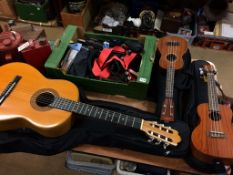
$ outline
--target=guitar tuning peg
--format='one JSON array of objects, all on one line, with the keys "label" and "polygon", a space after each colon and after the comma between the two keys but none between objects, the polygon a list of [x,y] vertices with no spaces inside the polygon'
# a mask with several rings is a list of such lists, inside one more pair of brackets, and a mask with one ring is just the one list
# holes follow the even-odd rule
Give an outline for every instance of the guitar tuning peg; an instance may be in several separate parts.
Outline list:
[{"label": "guitar tuning peg", "polygon": [[164,149],[168,148],[166,147],[170,145],[168,143],[164,143],[163,146]]},{"label": "guitar tuning peg", "polygon": [[154,145],[159,145],[161,142],[161,140],[158,140],[152,143],[156,144]]},{"label": "guitar tuning peg", "polygon": [[155,140],[152,138],[151,138],[147,140],[150,144],[151,143]]}]

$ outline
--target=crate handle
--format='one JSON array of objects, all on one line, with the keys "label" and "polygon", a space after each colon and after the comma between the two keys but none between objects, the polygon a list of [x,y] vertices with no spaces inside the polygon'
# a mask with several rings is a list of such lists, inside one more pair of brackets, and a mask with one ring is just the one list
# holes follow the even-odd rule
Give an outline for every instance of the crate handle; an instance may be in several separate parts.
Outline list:
[{"label": "crate handle", "polygon": [[60,38],[57,38],[54,43],[55,48],[56,47],[60,47],[59,46],[61,42]]}]

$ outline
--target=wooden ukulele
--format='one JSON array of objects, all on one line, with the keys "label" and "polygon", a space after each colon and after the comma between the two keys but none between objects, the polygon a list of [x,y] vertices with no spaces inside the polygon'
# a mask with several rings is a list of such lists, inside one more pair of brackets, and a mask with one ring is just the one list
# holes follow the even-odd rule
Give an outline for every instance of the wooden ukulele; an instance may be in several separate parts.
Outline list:
[{"label": "wooden ukulele", "polygon": [[203,71],[206,81],[207,79],[208,93],[208,103],[204,103],[197,106],[197,112],[200,119],[200,123],[198,125],[194,130],[191,137],[192,143],[192,150],[194,157],[202,161],[207,162],[222,161],[228,164],[233,164],[233,146],[232,148],[233,140],[233,127],[231,123],[232,119],[232,113],[231,108],[226,105],[219,104],[218,99],[216,88],[216,84],[214,76],[215,76],[215,71],[211,65],[208,64],[203,66]]},{"label": "wooden ukulele", "polygon": [[103,120],[143,131],[148,135],[151,141],[162,142],[165,147],[169,145],[177,146],[181,139],[178,132],[170,127],[165,126],[154,121],[148,121],[101,108],[78,102],[79,96],[77,87],[72,83],[66,80],[51,80],[47,79],[34,68],[24,63],[11,63],[0,67],[0,130],[6,130],[20,128],[24,127],[29,128],[47,137],[54,137],[62,135],[70,128],[72,121],[71,113],[75,113],[84,116]]},{"label": "wooden ukulele", "polygon": [[160,67],[167,70],[166,71],[166,79],[165,94],[165,98],[162,105],[160,120],[161,120],[165,122],[169,122],[174,121],[174,107],[173,96],[174,84],[175,70],[178,70],[182,68],[184,63],[183,62],[183,56],[186,52],[188,47],[188,44],[186,40],[182,38],[175,36],[168,36],[161,38],[158,42],[157,46],[161,56],[159,62]]}]

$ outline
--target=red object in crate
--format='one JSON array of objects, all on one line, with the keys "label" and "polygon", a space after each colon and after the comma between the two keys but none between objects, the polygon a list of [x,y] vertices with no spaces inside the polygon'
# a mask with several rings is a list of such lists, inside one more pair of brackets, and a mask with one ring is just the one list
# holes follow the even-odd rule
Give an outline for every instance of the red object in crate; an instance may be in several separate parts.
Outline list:
[{"label": "red object in crate", "polygon": [[13,61],[14,60],[19,60],[20,58],[20,57],[19,53],[17,49],[20,44],[21,44],[22,40],[22,36],[18,33],[14,31],[5,31],[0,33],[0,64],[2,64]]},{"label": "red object in crate", "polygon": [[51,48],[50,45],[46,39],[40,39],[42,40],[27,41],[29,42],[29,46],[25,49],[24,48],[21,52],[26,63],[27,63],[33,66],[39,70],[39,71],[44,72],[44,64],[51,52]]}]

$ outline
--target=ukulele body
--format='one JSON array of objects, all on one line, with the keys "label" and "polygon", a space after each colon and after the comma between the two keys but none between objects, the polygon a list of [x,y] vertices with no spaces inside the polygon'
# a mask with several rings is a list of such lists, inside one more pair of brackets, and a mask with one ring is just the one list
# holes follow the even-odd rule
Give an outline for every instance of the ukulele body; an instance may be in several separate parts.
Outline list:
[{"label": "ukulele body", "polygon": [[170,66],[176,70],[178,70],[182,68],[184,63],[183,62],[183,57],[187,50],[188,46],[188,45],[187,41],[183,38],[175,36],[167,36],[160,39],[157,45],[157,47],[161,55],[159,62],[160,67],[164,68],[162,69],[166,69]]},{"label": "ukulele body", "polygon": [[[197,106],[197,112],[200,118],[200,122],[197,126],[192,133],[192,150],[194,157],[202,161],[210,163],[216,161],[223,161],[228,164],[232,164],[233,162],[233,127],[231,123],[232,119],[232,112],[230,108],[225,105],[219,104],[219,113],[218,111],[219,116],[218,120],[213,121],[213,115],[218,115],[216,114],[210,113],[208,103],[204,103]],[[222,131],[217,133],[214,131]]]}]

